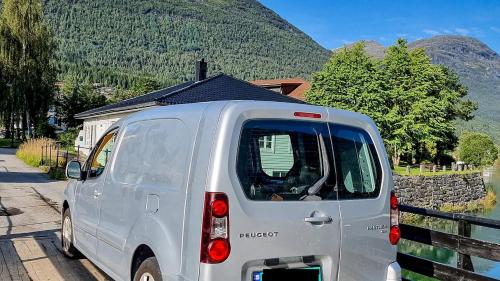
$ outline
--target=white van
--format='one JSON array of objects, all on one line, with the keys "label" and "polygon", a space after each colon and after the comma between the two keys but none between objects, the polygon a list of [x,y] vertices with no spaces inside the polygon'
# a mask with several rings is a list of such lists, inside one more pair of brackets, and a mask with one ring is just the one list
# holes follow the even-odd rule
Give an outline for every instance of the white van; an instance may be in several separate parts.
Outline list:
[{"label": "white van", "polygon": [[399,236],[397,200],[393,193],[392,175],[382,141],[372,120],[360,114],[323,107],[290,103],[251,101],[220,101],[161,107],[136,113],[113,125],[96,145],[85,163],[69,162],[66,175],[72,179],[66,188],[63,209],[62,238],[65,255],[73,257],[81,252],[115,280],[168,281],[173,280],[198,281],[231,280],[256,281],[295,280],[307,281],[330,280],[401,280],[400,268],[396,261],[396,246]]}]

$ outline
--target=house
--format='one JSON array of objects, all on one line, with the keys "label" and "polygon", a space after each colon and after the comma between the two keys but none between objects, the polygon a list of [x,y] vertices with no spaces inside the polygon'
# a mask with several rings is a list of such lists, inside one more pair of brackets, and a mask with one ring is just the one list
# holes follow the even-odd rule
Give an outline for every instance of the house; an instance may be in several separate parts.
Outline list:
[{"label": "house", "polygon": [[[75,118],[83,120],[83,128],[75,141],[75,146],[80,146],[80,150],[84,153],[88,153],[89,149],[94,146],[101,136],[113,123],[130,114],[138,111],[154,107],[190,103],[215,101],[224,100],[252,100],[303,103],[299,100],[227,75],[221,74],[206,78],[206,64],[203,60],[196,63],[196,79],[191,81],[156,91],[116,103],[107,105],[76,114]],[[275,149],[272,151],[280,151],[280,149]]]},{"label": "house", "polygon": [[282,94],[300,100],[305,101],[305,92],[311,88],[311,86],[309,82],[301,78],[292,78],[288,79],[284,79],[264,80],[256,80],[251,82],[251,83]]}]

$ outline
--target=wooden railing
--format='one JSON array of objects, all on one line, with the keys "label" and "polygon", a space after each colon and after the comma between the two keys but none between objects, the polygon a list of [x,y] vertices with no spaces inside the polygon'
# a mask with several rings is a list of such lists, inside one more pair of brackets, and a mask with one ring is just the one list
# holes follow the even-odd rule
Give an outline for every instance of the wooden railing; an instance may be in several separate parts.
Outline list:
[{"label": "wooden railing", "polygon": [[402,239],[409,240],[454,251],[458,254],[457,263],[456,267],[428,260],[420,257],[398,252],[397,260],[402,268],[426,276],[442,280],[483,280],[487,281],[500,280],[484,276],[474,272],[474,267],[470,256],[474,256],[493,261],[500,261],[500,245],[498,244],[479,240],[471,238],[471,225],[475,225],[500,230],[500,221],[462,214],[448,213],[435,210],[426,209],[403,205],[400,205],[400,211],[424,216],[447,220],[458,222],[458,234],[451,234],[410,225],[404,224],[400,225]]}]

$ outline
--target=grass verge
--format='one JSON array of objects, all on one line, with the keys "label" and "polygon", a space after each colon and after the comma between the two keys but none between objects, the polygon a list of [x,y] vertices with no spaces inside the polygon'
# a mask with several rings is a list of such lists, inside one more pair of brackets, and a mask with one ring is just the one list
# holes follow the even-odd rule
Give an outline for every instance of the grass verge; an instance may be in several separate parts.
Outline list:
[{"label": "grass verge", "polygon": [[14,145],[12,145],[12,140],[10,139],[0,138],[0,148],[17,148],[20,144],[20,140],[15,139],[14,141]]}]

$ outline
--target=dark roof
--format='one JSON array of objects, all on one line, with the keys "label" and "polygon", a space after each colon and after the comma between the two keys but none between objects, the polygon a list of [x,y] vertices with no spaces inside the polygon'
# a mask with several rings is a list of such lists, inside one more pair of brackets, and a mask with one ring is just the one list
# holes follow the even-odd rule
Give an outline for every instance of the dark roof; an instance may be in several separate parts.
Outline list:
[{"label": "dark roof", "polygon": [[157,91],[148,94],[90,110],[76,114],[74,118],[83,119],[104,114],[136,109],[157,105],[168,105],[215,101],[228,100],[252,100],[281,102],[298,103],[303,103],[302,101],[285,96],[281,94],[232,77],[224,74],[220,74],[198,82],[191,81]]}]

